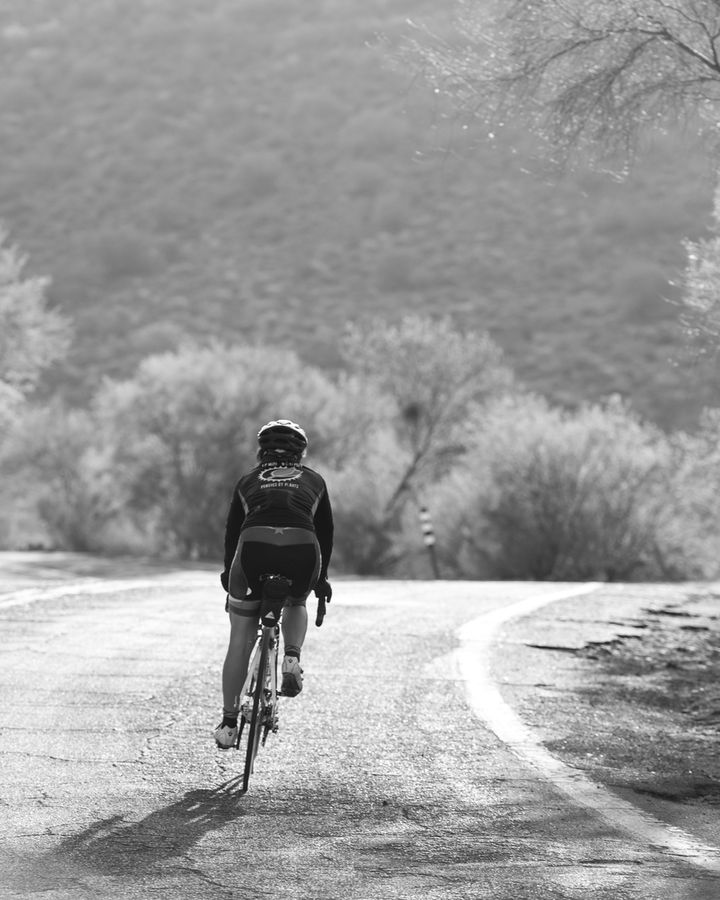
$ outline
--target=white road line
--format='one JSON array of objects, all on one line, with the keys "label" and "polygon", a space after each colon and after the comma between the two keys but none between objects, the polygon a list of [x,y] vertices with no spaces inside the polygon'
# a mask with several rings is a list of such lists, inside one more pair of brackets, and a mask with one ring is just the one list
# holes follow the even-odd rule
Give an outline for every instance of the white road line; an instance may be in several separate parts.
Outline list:
[{"label": "white road line", "polygon": [[564,793],[575,803],[595,811],[607,822],[632,834],[650,845],[673,853],[687,861],[712,872],[720,872],[720,848],[705,845],[681,829],[670,825],[614,795],[604,787],[592,781],[580,771],[564,764],[546,749],[538,735],[523,723],[502,697],[490,671],[490,648],[499,628],[510,620],[524,616],[550,603],[583,595],[597,589],[600,585],[592,583],[565,588],[549,594],[536,595],[506,607],[494,610],[468,623],[458,630],[460,646],[456,653],[471,709],[521,760],[535,768],[547,780]]},{"label": "white road line", "polygon": [[184,572],[175,574],[112,580],[108,579],[90,579],[56,585],[19,589],[0,597],[0,610],[43,600],[58,600],[75,595],[97,595],[134,590],[146,590],[154,588],[177,588],[209,587],[214,583],[212,577],[206,573],[196,572]]}]

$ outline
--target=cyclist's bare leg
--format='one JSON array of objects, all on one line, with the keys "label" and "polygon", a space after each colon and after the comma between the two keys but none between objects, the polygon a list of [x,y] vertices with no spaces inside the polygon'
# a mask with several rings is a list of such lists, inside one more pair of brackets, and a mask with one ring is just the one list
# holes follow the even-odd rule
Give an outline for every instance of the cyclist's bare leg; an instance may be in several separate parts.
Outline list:
[{"label": "cyclist's bare leg", "polygon": [[286,652],[290,649],[296,648],[299,652],[303,645],[307,631],[308,621],[307,608],[303,605],[288,606],[284,609],[281,624],[285,649]]},{"label": "cyclist's bare leg", "polygon": [[250,655],[257,633],[257,618],[230,613],[231,634],[222,674],[223,704],[226,712],[239,709],[241,699],[240,694],[247,672]]}]

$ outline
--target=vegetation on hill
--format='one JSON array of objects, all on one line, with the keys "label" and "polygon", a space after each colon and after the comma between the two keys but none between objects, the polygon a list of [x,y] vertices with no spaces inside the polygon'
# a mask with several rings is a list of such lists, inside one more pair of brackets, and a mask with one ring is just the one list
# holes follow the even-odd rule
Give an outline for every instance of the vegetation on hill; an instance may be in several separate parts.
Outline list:
[{"label": "vegetation on hill", "polygon": [[93,0],[1,0],[3,166],[0,170],[0,217],[30,256],[33,272],[52,277],[51,302],[75,321],[75,342],[68,363],[44,388],[85,403],[104,374],[127,378],[147,355],[177,348],[187,338],[294,347],[304,359],[330,369],[340,364],[338,341],[348,322],[381,317],[396,320],[408,312],[450,315],[458,327],[489,331],[522,381],[553,400],[571,406],[619,392],[663,426],[691,426],[713,391],[708,379],[674,362],[682,353],[682,334],[672,300],[685,263],[682,239],[701,239],[710,220],[712,171],[690,134],[658,135],[625,181],[581,169],[564,175],[546,172],[519,121],[490,138],[479,124],[459,122],[413,73],[389,65],[389,48],[408,31],[407,16],[450,34],[450,11],[429,0],[325,0],[313,4],[282,0]]},{"label": "vegetation on hill", "polygon": [[268,346],[192,347],[147,358],[131,379],[104,383],[88,409],[68,411],[56,403],[29,411],[4,447],[0,543],[10,547],[29,543],[78,550],[211,559],[221,556],[226,512],[232,487],[254,461],[257,425],[281,410],[307,425],[311,443],[309,462],[326,476],[337,530],[331,571],[427,578],[433,571],[422,543],[419,511],[428,507],[435,520],[437,561],[444,577],[558,580],[631,580],[717,578],[719,513],[713,499],[720,489],[720,416],[707,412],[696,434],[669,434],[640,420],[619,400],[567,412],[516,386],[495,344],[485,335],[456,332],[448,322],[407,316],[397,328],[376,324],[355,332],[344,345],[346,372],[335,379],[288,351],[280,368]]}]

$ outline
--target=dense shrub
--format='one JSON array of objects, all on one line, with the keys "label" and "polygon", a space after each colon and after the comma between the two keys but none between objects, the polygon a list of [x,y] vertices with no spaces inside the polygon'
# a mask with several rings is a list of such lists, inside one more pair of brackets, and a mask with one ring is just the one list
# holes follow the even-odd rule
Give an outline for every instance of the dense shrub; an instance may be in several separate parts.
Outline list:
[{"label": "dense shrub", "polygon": [[346,458],[344,468],[335,472],[329,470],[326,474],[333,505],[336,535],[333,568],[364,575],[390,574],[402,554],[396,544],[397,520],[388,510],[388,504],[399,481],[406,461],[405,456],[390,428],[374,433],[372,438],[358,446],[356,453]]},{"label": "dense shrub", "polygon": [[99,442],[95,423],[87,413],[65,409],[62,405],[53,404],[48,407],[34,410],[25,416],[21,426],[15,434],[3,461],[4,470],[19,484],[24,495],[35,503],[38,526],[30,526],[30,539],[38,535],[51,546],[82,552],[105,552],[119,550],[140,551],[143,538],[137,531],[132,537],[128,532],[121,537],[118,521],[127,499],[122,485],[116,478],[108,452]]},{"label": "dense shrub", "polygon": [[675,514],[670,489],[674,482],[674,456],[668,439],[658,430],[641,422],[619,400],[570,412],[554,408],[536,397],[518,396],[492,405],[477,424],[476,449],[463,460],[447,481],[435,504],[457,510],[450,520],[440,523],[447,530],[443,548],[446,564],[453,564],[457,574],[499,578],[569,580],[586,579],[623,580],[683,575],[690,562],[678,559],[683,566],[672,571],[663,562],[663,538],[669,521]]},{"label": "dense shrub", "polygon": [[709,409],[704,411],[697,430],[693,434],[675,433],[670,440],[673,452],[673,468],[668,480],[666,498],[669,509],[658,530],[656,558],[662,574],[669,577],[717,578],[720,574],[720,557],[718,553],[718,536],[720,532],[720,505],[716,502],[720,492],[720,409]]},{"label": "dense shrub", "polygon": [[[129,512],[153,538],[157,550],[187,557],[217,557],[221,554],[225,517],[233,485],[242,471],[254,463],[257,426],[269,418],[288,417],[302,420],[312,432],[315,423],[324,421],[324,410],[333,403],[335,389],[322,374],[301,364],[291,351],[284,351],[281,366],[275,355],[261,348],[208,346],[189,346],[179,351],[149,358],[143,362],[134,378],[121,383],[107,383],[96,398],[95,413],[112,453],[116,477],[126,486]],[[331,443],[328,425],[317,430]]]}]

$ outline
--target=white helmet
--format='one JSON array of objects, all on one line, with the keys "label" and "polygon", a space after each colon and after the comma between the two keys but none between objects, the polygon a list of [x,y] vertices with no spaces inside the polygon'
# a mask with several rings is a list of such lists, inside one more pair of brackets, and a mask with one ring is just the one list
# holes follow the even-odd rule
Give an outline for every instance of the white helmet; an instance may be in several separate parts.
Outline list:
[{"label": "white helmet", "polygon": [[269,422],[260,428],[257,436],[260,450],[279,450],[296,454],[301,454],[307,449],[308,441],[305,431],[297,424],[286,418]]}]

